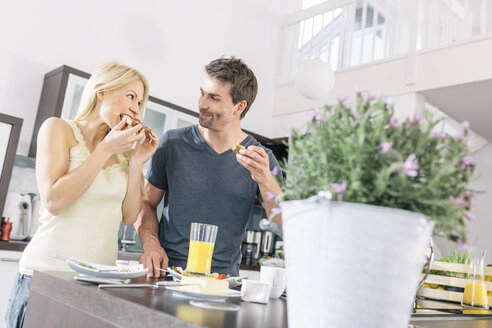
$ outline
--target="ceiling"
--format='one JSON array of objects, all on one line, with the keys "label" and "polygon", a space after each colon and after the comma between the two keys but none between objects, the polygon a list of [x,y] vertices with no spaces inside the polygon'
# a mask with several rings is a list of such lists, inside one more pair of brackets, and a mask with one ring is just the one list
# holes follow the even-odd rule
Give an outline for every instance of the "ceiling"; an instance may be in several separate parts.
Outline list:
[{"label": "ceiling", "polygon": [[437,107],[443,112],[459,122],[466,120],[470,122],[472,130],[489,141],[492,141],[492,79],[488,80],[452,86],[421,91],[420,93],[425,95],[427,102]]}]

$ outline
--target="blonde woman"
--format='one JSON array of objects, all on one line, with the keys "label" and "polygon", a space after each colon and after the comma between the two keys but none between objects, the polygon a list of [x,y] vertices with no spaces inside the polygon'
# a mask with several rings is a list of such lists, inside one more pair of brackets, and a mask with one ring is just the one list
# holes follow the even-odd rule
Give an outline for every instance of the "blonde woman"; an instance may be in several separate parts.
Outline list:
[{"label": "blonde woman", "polygon": [[36,178],[42,203],[40,220],[41,225],[25,250],[20,262],[20,271],[12,291],[6,316],[7,327],[22,327],[33,271],[71,271],[63,261],[55,259],[55,255],[76,256],[91,262],[114,265],[117,255],[118,228],[122,221],[126,226],[134,223],[142,205],[142,167],[155,151],[158,145],[157,136],[153,133],[146,133],[140,124],[130,128],[121,118],[123,113],[134,118],[142,116],[148,96],[148,87],[145,78],[133,68],[109,62],[93,73],[84,90],[77,116],[74,121],[66,121],[59,118],[50,118],[43,123],[38,134],[36,164]]}]

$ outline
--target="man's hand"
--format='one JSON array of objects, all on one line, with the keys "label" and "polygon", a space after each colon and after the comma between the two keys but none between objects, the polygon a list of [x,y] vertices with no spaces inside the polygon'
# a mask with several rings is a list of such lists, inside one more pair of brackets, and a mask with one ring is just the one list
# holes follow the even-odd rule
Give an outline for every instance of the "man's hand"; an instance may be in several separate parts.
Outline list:
[{"label": "man's hand", "polygon": [[[238,154],[236,155],[237,161],[249,171],[253,180],[258,183],[259,189],[264,202],[262,204],[265,209],[267,216],[270,216],[273,210],[278,208],[278,204],[274,198],[282,192],[281,188],[275,180],[270,169],[270,163],[268,155],[262,147],[256,146],[250,146],[246,149],[240,149]],[[281,226],[282,224],[282,219],[281,215],[278,215],[273,218],[274,222]]]},{"label": "man's hand", "polygon": [[159,278],[160,276],[164,277],[165,273],[157,269],[166,270],[168,265],[168,259],[167,255],[164,250],[160,245],[153,245],[149,247],[144,247],[144,253],[140,259],[139,263],[143,264],[144,268],[148,268],[149,270],[146,277],[148,278],[152,277]]},{"label": "man's hand", "polygon": [[239,163],[244,167],[250,171],[252,179],[260,185],[274,178],[273,177],[270,171],[270,166],[268,154],[266,152],[262,147],[252,145],[245,149],[240,149],[236,157]]}]

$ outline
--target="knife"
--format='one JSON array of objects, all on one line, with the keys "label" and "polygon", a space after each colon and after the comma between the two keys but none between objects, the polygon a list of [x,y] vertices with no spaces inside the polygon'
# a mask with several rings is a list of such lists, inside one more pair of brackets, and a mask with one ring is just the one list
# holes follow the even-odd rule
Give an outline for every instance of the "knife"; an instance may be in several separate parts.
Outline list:
[{"label": "knife", "polygon": [[171,281],[161,281],[154,284],[137,283],[133,284],[100,284],[98,285],[98,289],[109,288],[136,288],[149,287],[153,288],[164,287],[174,287],[185,286],[198,285],[200,284],[192,283],[183,283]]}]

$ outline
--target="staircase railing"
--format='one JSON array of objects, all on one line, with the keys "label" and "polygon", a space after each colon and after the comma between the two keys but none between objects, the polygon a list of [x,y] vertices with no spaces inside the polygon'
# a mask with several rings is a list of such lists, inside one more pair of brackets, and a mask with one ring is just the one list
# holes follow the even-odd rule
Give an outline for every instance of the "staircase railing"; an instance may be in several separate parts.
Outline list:
[{"label": "staircase railing", "polygon": [[483,36],[492,33],[492,4],[487,0],[332,0],[297,12],[284,18],[281,58],[279,70],[279,85],[293,81],[298,68],[305,62],[311,59],[318,58],[330,64],[333,70],[337,70],[403,55],[411,57],[418,51]]}]

